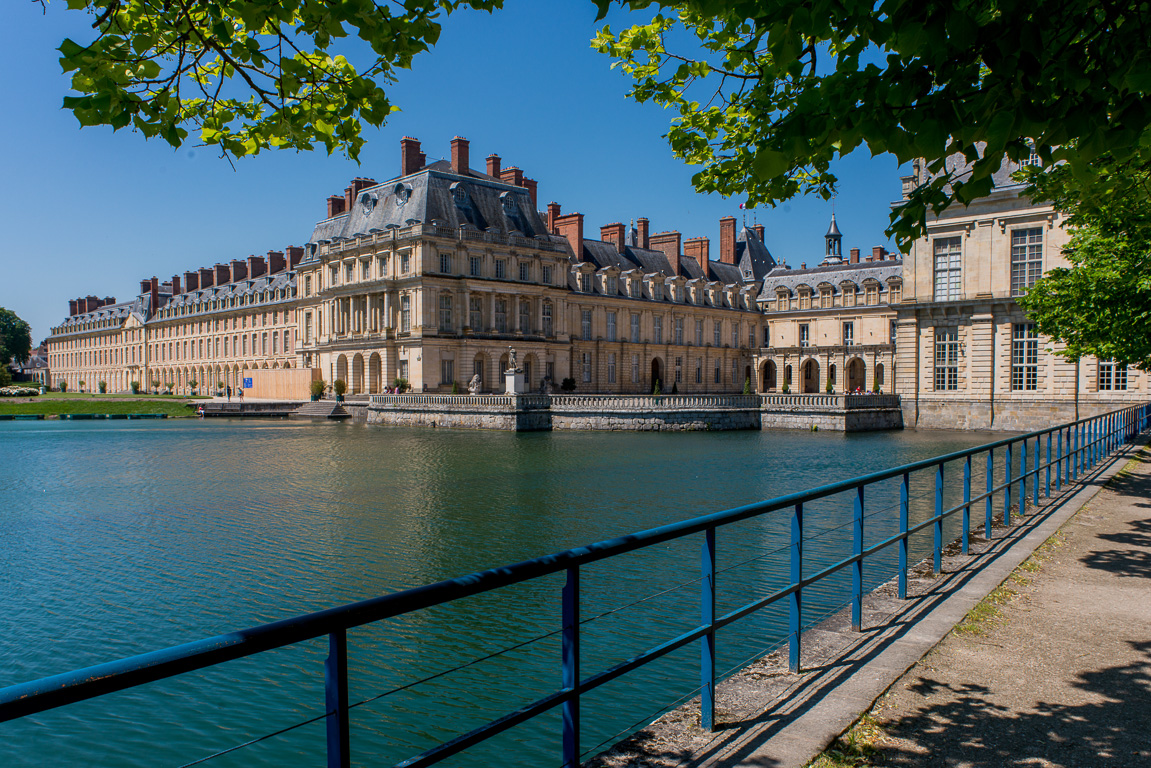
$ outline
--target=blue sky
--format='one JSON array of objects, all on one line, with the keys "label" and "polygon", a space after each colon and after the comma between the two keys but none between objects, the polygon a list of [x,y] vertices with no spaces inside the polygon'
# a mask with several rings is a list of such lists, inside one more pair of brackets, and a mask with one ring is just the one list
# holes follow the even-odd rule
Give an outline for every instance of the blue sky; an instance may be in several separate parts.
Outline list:
[{"label": "blue sky", "polygon": [[[472,166],[483,169],[483,158],[494,152],[538,181],[540,206],[555,199],[566,212],[584,212],[586,233],[597,233],[600,225],[647,216],[653,231],[677,229],[687,237],[710,236],[716,255],[719,217],[742,216],[738,200],[694,193],[689,181],[694,170],[675,158],[662,137],[672,116],[653,104],[638,105],[626,97],[629,81],[588,45],[596,30],[594,5],[587,0],[507,0],[506,9],[494,15],[463,11],[449,18],[436,49],[420,57],[388,92],[400,109],[381,130],[370,129],[360,165],[322,153],[277,152],[237,161],[234,168],[211,149],[186,145],[178,150],[126,130],[79,128],[74,116],[60,108],[70,80],[60,70],[55,49],[64,38],[87,39],[89,18],[59,2],[49,2],[47,15],[28,0],[8,0],[0,10],[0,206],[5,241],[0,256],[0,303],[31,323],[36,343],[66,316],[68,299],[90,294],[128,299],[152,274],[164,279],[191,269],[305,242],[329,195],[341,192],[354,175],[384,180],[398,174],[400,136],[418,137],[430,159],[448,156],[454,134],[470,139]],[[884,234],[891,202],[900,196],[898,169],[893,157],[872,158],[863,150],[841,161],[837,218],[848,247],[894,246]],[[768,248],[792,265],[820,259],[831,206],[815,196],[745,214],[765,225]]]}]

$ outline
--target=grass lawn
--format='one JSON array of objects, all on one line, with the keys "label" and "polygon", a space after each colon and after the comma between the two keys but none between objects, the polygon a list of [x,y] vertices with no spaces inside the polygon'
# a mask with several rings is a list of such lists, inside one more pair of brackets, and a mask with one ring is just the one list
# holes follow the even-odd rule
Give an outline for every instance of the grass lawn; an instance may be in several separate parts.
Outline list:
[{"label": "grass lawn", "polygon": [[167,395],[153,395],[142,393],[134,395],[128,393],[108,394],[68,392],[48,392],[34,399],[39,400],[81,400],[89,402],[95,400],[113,401],[118,400],[127,400],[136,401],[149,400],[182,402],[188,400],[209,400],[211,396],[198,396],[194,397]]},{"label": "grass lawn", "polygon": [[170,418],[190,417],[195,415],[195,403],[188,399],[168,396],[146,396],[134,397],[127,395],[63,395],[58,392],[34,398],[17,398],[0,400],[0,415],[21,415],[36,414],[53,415],[83,413],[100,414],[142,414],[165,413]]}]

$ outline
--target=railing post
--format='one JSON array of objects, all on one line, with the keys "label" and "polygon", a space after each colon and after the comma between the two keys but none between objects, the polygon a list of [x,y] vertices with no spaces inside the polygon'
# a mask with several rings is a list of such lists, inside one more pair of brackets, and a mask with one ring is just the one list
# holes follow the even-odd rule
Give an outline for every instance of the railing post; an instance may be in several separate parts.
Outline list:
[{"label": "railing post", "polygon": [[1026,509],[1028,493],[1027,480],[1028,482],[1027,445],[1028,441],[1025,437],[1021,442],[1020,453],[1020,491],[1019,514],[1022,515],[1026,514]]},{"label": "railing post", "polygon": [[965,460],[963,472],[963,500],[964,506],[962,520],[962,553],[965,555],[969,554],[970,524],[971,477],[971,457],[969,453]]},{"label": "railing post", "polygon": [[1051,474],[1052,452],[1052,435],[1049,431],[1046,436],[1045,455],[1045,498],[1051,498]]},{"label": "railing post", "polygon": [[327,761],[328,768],[350,768],[350,734],[348,702],[346,630],[341,629],[329,634],[329,653],[325,662],[325,703],[326,707]]},{"label": "railing post", "polygon": [[1003,521],[1005,526],[1010,524],[1010,512],[1013,480],[1012,473],[1012,446],[1009,442],[1006,447],[1005,460],[1005,473],[1004,504]]},{"label": "railing post", "polygon": [[986,491],[987,495],[985,501],[985,538],[990,542],[993,537],[993,501],[994,475],[994,449],[989,449],[987,454],[986,467]]},{"label": "railing post", "polygon": [[1069,481],[1078,480],[1079,471],[1080,449],[1082,426],[1081,424],[1076,424],[1072,426],[1072,436],[1068,439],[1073,441],[1072,453],[1069,467],[1071,474]]},{"label": "railing post", "polygon": [[933,532],[933,573],[938,574],[942,572],[942,545],[943,536],[942,532],[943,492],[943,480],[944,466],[941,462],[937,467],[935,482],[935,493],[934,497],[935,505]]},{"label": "railing post", "polygon": [[898,595],[900,599],[907,599],[908,565],[909,544],[907,532],[909,525],[909,473],[903,473],[900,487],[899,516],[899,531],[901,536],[898,547]]},{"label": "railing post", "polygon": [[1063,439],[1064,429],[1060,428],[1056,433],[1056,458],[1055,487],[1057,494],[1061,489],[1061,477],[1064,463],[1063,446]]},{"label": "railing post", "polygon": [[853,564],[852,571],[852,629],[860,632],[862,623],[863,562],[862,558],[863,544],[864,487],[863,485],[857,488],[854,501],[853,528],[853,556],[857,558]]},{"label": "railing post", "polygon": [[561,685],[563,689],[571,691],[571,696],[564,701],[562,707],[562,768],[578,768],[579,762],[580,723],[579,658],[579,574],[578,565],[567,568],[567,577],[562,594],[562,660]]},{"label": "railing post", "polygon": [[1041,467],[1040,457],[1041,451],[1040,438],[1036,436],[1034,449],[1032,486],[1033,490],[1032,497],[1033,504],[1037,507],[1039,506],[1040,490],[1040,465]]},{"label": "railing post", "polygon": [[790,576],[792,591],[789,602],[789,670],[794,673],[800,672],[802,592],[798,585],[802,579],[803,504],[799,503],[794,507],[791,519]]},{"label": "railing post", "polygon": [[715,671],[715,633],[714,629],[716,586],[716,562],[715,527],[706,529],[701,554],[701,623],[710,629],[701,639],[701,727],[708,732],[714,731]]}]

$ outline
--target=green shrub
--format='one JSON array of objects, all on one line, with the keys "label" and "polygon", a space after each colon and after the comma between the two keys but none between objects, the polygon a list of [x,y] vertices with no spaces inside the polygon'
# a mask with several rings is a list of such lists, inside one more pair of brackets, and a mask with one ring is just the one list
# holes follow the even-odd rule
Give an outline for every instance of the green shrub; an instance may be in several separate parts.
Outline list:
[{"label": "green shrub", "polygon": [[323,379],[312,381],[310,385],[310,394],[314,397],[320,397],[323,395],[327,385]]},{"label": "green shrub", "polygon": [[560,389],[565,392],[573,392],[576,388],[576,383],[573,377],[565,377],[561,382]]},{"label": "green shrub", "polygon": [[58,383],[58,387],[59,391],[63,393],[67,392],[68,385],[65,380],[60,380]]},{"label": "green shrub", "polygon": [[337,396],[342,396],[346,393],[347,389],[347,385],[345,381],[341,379],[336,379],[333,383],[333,390]]},{"label": "green shrub", "polygon": [[107,383],[104,381],[99,381],[97,386],[99,394],[106,394],[107,390]]},{"label": "green shrub", "polygon": [[662,394],[661,387],[661,381],[657,378],[654,382],[652,394],[658,396]]},{"label": "green shrub", "polygon": [[130,390],[133,395],[139,394],[141,385],[139,381],[130,381]]},{"label": "green shrub", "polygon": [[747,395],[751,394],[751,386],[750,377],[745,377],[745,380],[743,388],[743,394]]}]

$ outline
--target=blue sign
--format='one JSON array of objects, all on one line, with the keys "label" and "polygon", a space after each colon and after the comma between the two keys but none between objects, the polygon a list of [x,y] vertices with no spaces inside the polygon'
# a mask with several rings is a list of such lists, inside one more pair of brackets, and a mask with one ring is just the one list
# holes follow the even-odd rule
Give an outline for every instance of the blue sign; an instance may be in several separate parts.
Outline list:
[{"label": "blue sign", "polygon": [[253,379],[246,376],[243,380],[243,388],[248,389],[253,387]]}]

